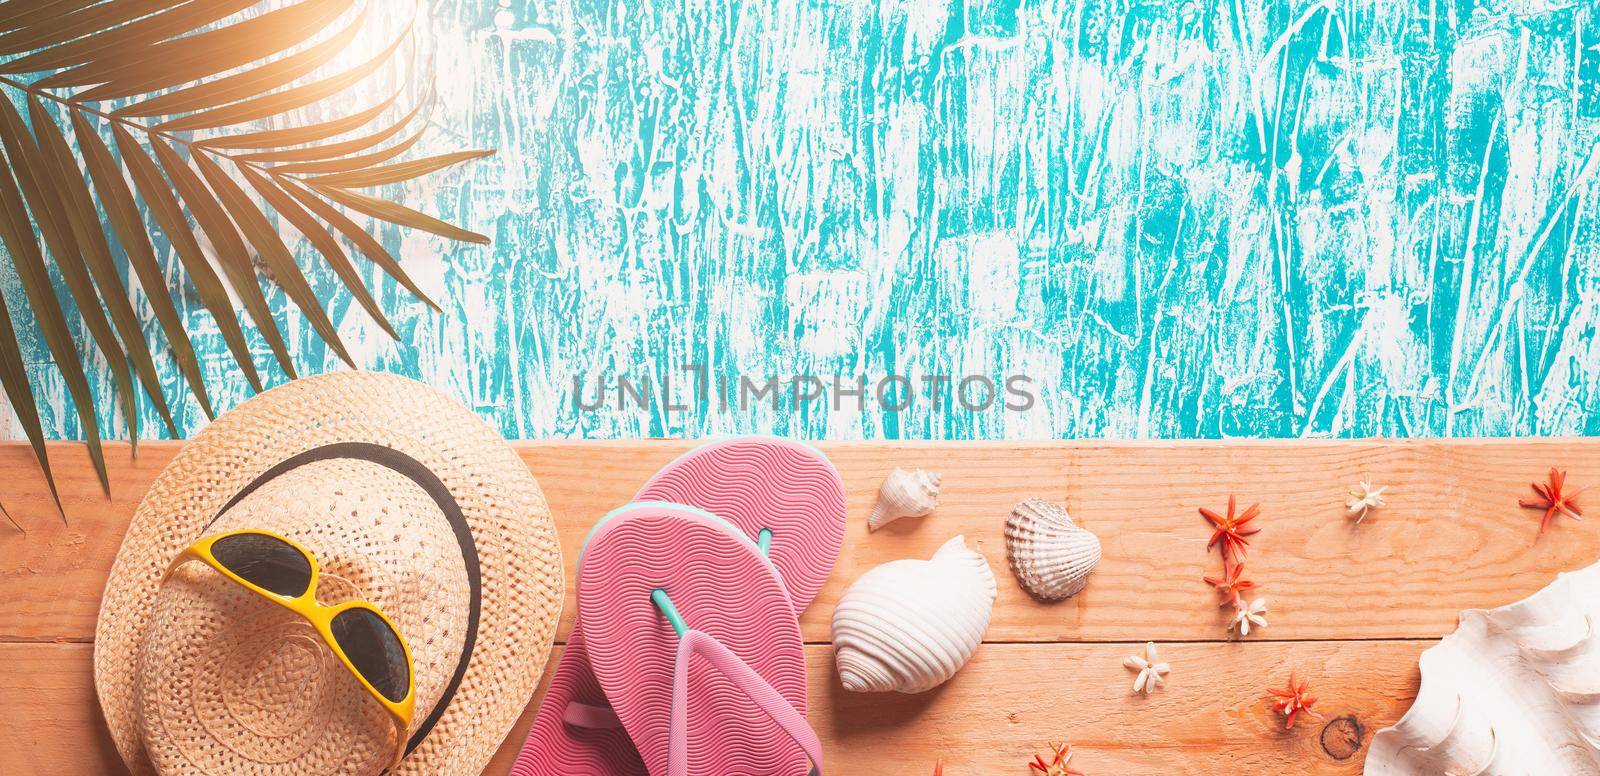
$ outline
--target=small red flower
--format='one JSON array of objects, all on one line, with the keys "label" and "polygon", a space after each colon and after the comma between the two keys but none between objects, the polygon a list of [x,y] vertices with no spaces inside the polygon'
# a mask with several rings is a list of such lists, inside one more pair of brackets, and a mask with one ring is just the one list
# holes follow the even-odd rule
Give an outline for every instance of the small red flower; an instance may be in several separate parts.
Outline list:
[{"label": "small red flower", "polygon": [[1268,693],[1280,700],[1273,701],[1273,708],[1285,716],[1285,729],[1292,729],[1299,715],[1303,714],[1321,719],[1321,715],[1312,710],[1312,706],[1317,702],[1317,698],[1307,694],[1309,687],[1309,680],[1303,680],[1297,684],[1294,675],[1291,674],[1288,687],[1284,689],[1269,689]]},{"label": "small red flower", "polygon": [[1532,487],[1540,499],[1521,499],[1518,504],[1525,508],[1545,509],[1538,535],[1542,536],[1555,515],[1564,513],[1575,519],[1582,520],[1582,512],[1576,502],[1577,496],[1588,488],[1582,488],[1564,493],[1566,473],[1551,467],[1548,484],[1532,483]]},{"label": "small red flower", "polygon": [[1244,559],[1248,541],[1247,537],[1259,532],[1259,527],[1244,527],[1259,514],[1259,504],[1252,505],[1241,514],[1236,515],[1236,497],[1230,494],[1226,517],[1203,507],[1199,509],[1200,514],[1216,529],[1207,545],[1208,549],[1220,542],[1224,545],[1222,551],[1225,565],[1231,560],[1236,563],[1241,563]]},{"label": "small red flower", "polygon": [[1237,608],[1241,606],[1244,593],[1255,588],[1255,583],[1241,578],[1244,563],[1231,564],[1224,562],[1225,570],[1221,578],[1205,576],[1204,581],[1214,587],[1222,600],[1219,605],[1225,607],[1231,605]]},{"label": "small red flower", "polygon": [[1033,761],[1029,763],[1030,773],[1035,771],[1044,776],[1086,776],[1082,772],[1071,768],[1069,762],[1073,754],[1072,747],[1064,743],[1051,743],[1054,756],[1048,763],[1040,756],[1036,755]]}]

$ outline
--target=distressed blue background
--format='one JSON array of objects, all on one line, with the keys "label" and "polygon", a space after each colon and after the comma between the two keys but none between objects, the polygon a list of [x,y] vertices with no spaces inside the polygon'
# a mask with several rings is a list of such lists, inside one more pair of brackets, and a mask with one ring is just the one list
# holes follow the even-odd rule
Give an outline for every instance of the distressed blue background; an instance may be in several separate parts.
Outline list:
[{"label": "distressed blue background", "polygon": [[[437,0],[431,4],[443,105],[433,118],[443,144],[499,147],[498,156],[394,194],[494,236],[487,250],[384,227],[380,234],[446,311],[435,315],[371,272],[404,342],[389,342],[301,245],[323,297],[364,366],[415,376],[446,388],[515,437],[685,435],[754,430],[832,438],[1160,437],[1571,434],[1600,433],[1600,231],[1595,222],[1600,124],[1600,21],[1595,3],[1420,0],[1114,2],[518,1]],[[909,411],[667,409],[577,410],[571,382],[659,374],[695,362],[727,375],[1029,374],[1040,402],[1026,413],[914,405]],[[190,298],[188,314],[219,407],[247,396],[207,315]],[[29,342],[49,428],[77,433],[42,343]],[[340,366],[269,285],[304,372]],[[104,368],[96,370],[103,419],[119,429]],[[191,399],[181,413],[187,431],[204,421]],[[281,382],[258,338],[258,364]],[[169,397],[184,389],[167,359]]]}]

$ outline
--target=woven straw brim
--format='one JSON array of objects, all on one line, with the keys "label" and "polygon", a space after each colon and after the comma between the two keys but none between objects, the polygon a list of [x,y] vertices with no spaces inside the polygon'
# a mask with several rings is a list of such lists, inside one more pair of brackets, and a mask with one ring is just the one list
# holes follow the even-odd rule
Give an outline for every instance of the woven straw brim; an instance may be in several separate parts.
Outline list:
[{"label": "woven straw brim", "polygon": [[[436,723],[394,773],[474,776],[482,771],[536,690],[552,645],[563,599],[562,563],[557,535],[545,499],[526,466],[495,431],[447,395],[412,380],[377,373],[347,372],[302,379],[263,393],[227,413],[193,438],[161,473],[137,509],[108,579],[97,627],[95,646],[95,685],[110,733],[125,762],[137,775],[154,771],[145,748],[142,691],[149,683],[180,679],[140,675],[141,665],[164,664],[142,655],[153,619],[166,614],[158,604],[189,596],[186,606],[212,605],[238,593],[225,585],[195,594],[190,587],[210,569],[185,570],[187,578],[172,590],[162,590],[162,576],[173,556],[215,527],[207,528],[240,491],[286,460],[332,445],[357,444],[391,449],[421,464],[448,491],[470,532],[480,571],[480,616],[470,656],[458,686]],[[460,559],[451,570],[440,569],[440,578],[460,578]],[[218,677],[185,677],[191,681],[214,682]],[[337,464],[327,471],[357,471]],[[207,770],[198,765],[170,770]],[[206,730],[186,731],[202,739]],[[337,739],[319,745],[339,747]],[[351,739],[350,749],[366,744]]]}]

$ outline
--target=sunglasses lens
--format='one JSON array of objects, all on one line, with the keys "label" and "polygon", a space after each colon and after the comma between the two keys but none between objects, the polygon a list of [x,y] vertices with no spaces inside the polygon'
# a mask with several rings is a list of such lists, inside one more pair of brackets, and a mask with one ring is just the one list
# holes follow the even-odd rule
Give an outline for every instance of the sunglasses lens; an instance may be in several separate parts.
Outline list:
[{"label": "sunglasses lens", "polygon": [[311,565],[309,560],[300,550],[274,537],[258,534],[235,534],[218,539],[211,547],[211,555],[225,567],[241,578],[259,587],[283,596],[296,597],[303,595],[309,587],[311,578]]},{"label": "sunglasses lens", "polygon": [[331,629],[335,639],[357,671],[385,697],[394,702],[402,701],[409,692],[410,674],[404,649],[399,637],[388,623],[371,610],[357,608],[342,611],[332,620]]}]

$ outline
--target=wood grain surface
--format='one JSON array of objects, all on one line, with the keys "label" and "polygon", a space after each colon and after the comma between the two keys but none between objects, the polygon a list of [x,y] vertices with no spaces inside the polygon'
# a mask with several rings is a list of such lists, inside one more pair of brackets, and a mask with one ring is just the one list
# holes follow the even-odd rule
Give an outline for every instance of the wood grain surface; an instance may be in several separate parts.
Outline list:
[{"label": "wood grain surface", "polygon": [[[1026,774],[1026,759],[1056,738],[1074,742],[1080,767],[1089,773],[1358,773],[1372,732],[1403,714],[1416,688],[1416,656],[1453,627],[1460,609],[1507,604],[1600,557],[1600,528],[1564,518],[1538,539],[1538,513],[1516,505],[1552,465],[1567,469],[1575,485],[1600,483],[1600,442],[1586,440],[958,443],[837,443],[821,445],[844,475],[852,521],[835,575],[802,620],[811,663],[812,715],[837,774],[926,774],[942,756],[949,774]],[[178,446],[146,443],[134,460],[123,445],[111,447],[113,493],[104,498],[79,445],[53,445],[66,508],[66,522],[55,512],[25,446],[0,444],[0,500],[27,532],[0,527],[0,717],[16,745],[0,746],[0,773],[104,773],[119,769],[95,707],[89,656],[102,584],[137,500]],[[891,559],[926,556],[957,532],[988,557],[1002,585],[986,641],[969,667],[943,688],[918,696],[868,696],[843,693],[832,673],[827,619],[840,592],[864,570]],[[546,491],[561,532],[570,572],[583,536],[601,514],[626,500],[651,473],[693,445],[679,441],[518,443],[518,449]],[[1084,593],[1061,604],[1042,605],[1025,596],[1006,571],[1001,526],[1012,504],[1029,495],[1061,501],[1104,542],[1105,558]],[[1196,507],[1222,508],[1230,492],[1262,506],[1261,533],[1252,539],[1248,569],[1270,604],[1270,627],[1241,642],[1226,639],[1224,614],[1200,577],[1219,565]],[[882,477],[895,465],[934,468],[945,477],[939,510],[869,535],[863,522]],[[1291,671],[1313,679],[1326,718],[1283,732],[1267,706],[1265,688],[1283,685]],[[1146,640],[1156,640],[1174,669],[1169,686],[1148,699],[1130,695],[1131,674],[1120,663]],[[1389,505],[1357,527],[1343,517],[1345,490],[1364,474],[1389,487]],[[534,702],[488,772],[501,774],[531,720]]]}]

